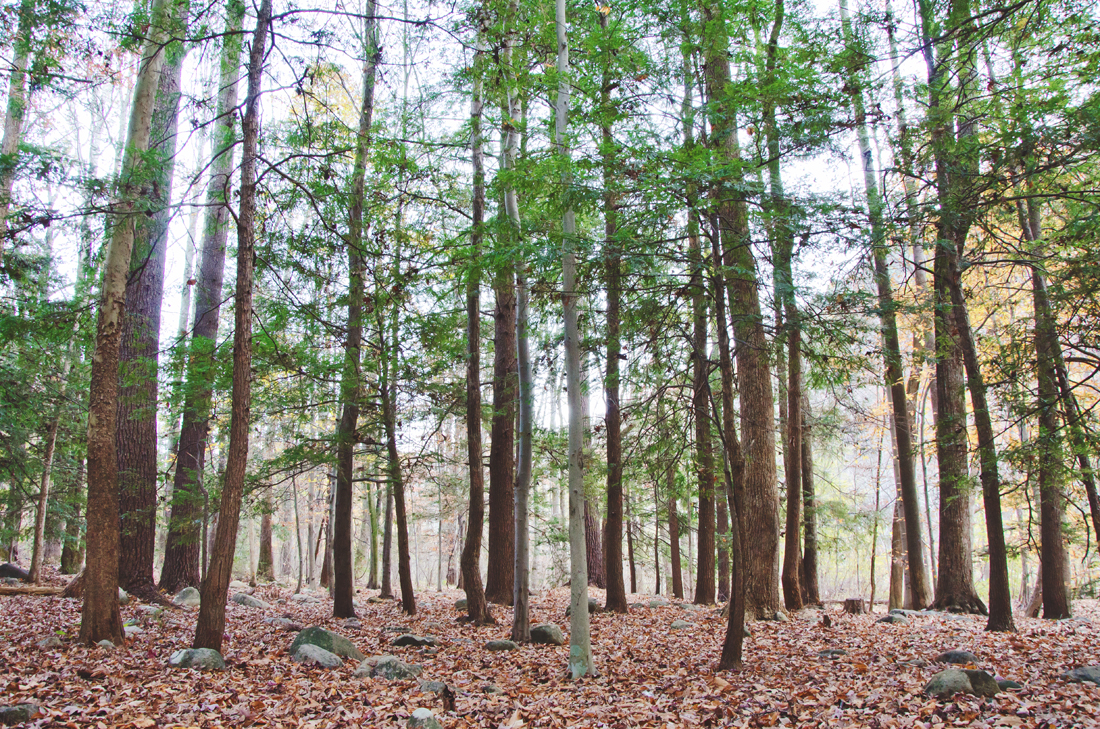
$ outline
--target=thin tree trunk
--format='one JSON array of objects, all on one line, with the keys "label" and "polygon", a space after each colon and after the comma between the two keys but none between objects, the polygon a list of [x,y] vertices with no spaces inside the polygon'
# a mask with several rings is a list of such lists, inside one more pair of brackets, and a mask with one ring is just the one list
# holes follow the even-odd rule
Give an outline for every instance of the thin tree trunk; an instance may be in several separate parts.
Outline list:
[{"label": "thin tree trunk", "polygon": [[164,61],[164,46],[169,18],[165,0],[155,0],[150,9],[150,36],[143,48],[142,60],[135,88],[125,149],[114,210],[118,213],[105,256],[105,270],[98,310],[97,329],[90,384],[87,448],[88,468],[87,561],[80,641],[90,645],[106,639],[120,646],[124,641],[118,601],[119,513],[117,461],[115,442],[117,424],[119,347],[129,268],[139,201],[148,193],[141,188],[147,177],[145,154],[148,149],[153,108],[160,71]]},{"label": "thin tree trunk", "polygon": [[401,592],[402,609],[410,616],[416,614],[416,605],[412,579],[409,547],[408,524],[403,476],[397,444],[397,429],[394,379],[397,375],[397,362],[396,313],[395,311],[392,340],[383,352],[382,375],[379,388],[382,402],[383,420],[387,441],[388,469],[397,529],[398,569]]},{"label": "thin tree trunk", "polygon": [[[866,124],[866,115],[862,90],[863,84],[857,68],[849,68],[847,75],[857,130],[871,230],[871,240],[885,367],[885,384],[890,394],[893,422],[894,439],[901,480],[902,501],[905,514],[909,570],[915,609],[925,608],[932,601],[921,548],[919,506],[917,498],[910,415],[908,409],[896,314],[897,305],[894,299],[887,258],[885,226],[882,217],[882,203],[879,193]],[[841,14],[846,44],[853,44],[846,0],[840,0]]]},{"label": "thin tree trunk", "polygon": [[481,398],[480,369],[480,265],[484,218],[484,172],[481,128],[483,108],[482,79],[485,52],[483,39],[486,27],[478,28],[477,49],[473,66],[473,86],[470,105],[471,129],[471,151],[473,171],[473,190],[470,258],[466,281],[466,391],[465,406],[468,468],[469,472],[469,519],[466,537],[460,559],[461,585],[466,594],[468,619],[476,625],[492,622],[481,579],[479,566],[484,526],[484,475],[482,463]]},{"label": "thin tree trunk", "polygon": [[380,598],[393,598],[392,581],[392,544],[393,512],[393,487],[392,482],[388,480],[386,487],[386,502],[384,514],[382,558],[382,574],[380,592]]},{"label": "thin tree trunk", "polygon": [[272,582],[275,578],[273,547],[273,514],[274,506],[269,493],[263,500],[261,506],[261,516],[259,538],[259,546],[256,573],[256,581]]},{"label": "thin tree trunk", "polygon": [[303,547],[298,496],[298,490],[296,481],[296,477],[292,477],[292,489],[295,523],[295,529],[298,557],[298,571],[297,582],[294,594],[298,594],[302,591],[305,556],[305,551]]},{"label": "thin tree trunk", "polygon": [[804,520],[803,524],[804,540],[801,584],[804,591],[804,603],[808,605],[821,605],[818,577],[818,566],[817,519],[812,446],[811,416],[808,396],[804,393],[800,410],[803,418],[801,455],[802,459],[801,471]]},{"label": "thin tree trunk", "polygon": [[253,35],[248,67],[248,90],[242,122],[242,151],[240,205],[237,221],[237,275],[234,302],[234,332],[230,440],[215,542],[201,590],[202,596],[193,647],[221,650],[225,626],[225,611],[228,586],[231,578],[247,462],[250,423],[252,346],[251,335],[256,199],[256,161],[258,157],[259,125],[259,103],[262,92],[262,73],[267,37],[272,11],[271,0],[263,0],[258,11],[256,29]]},{"label": "thin tree trunk", "polygon": [[240,32],[244,13],[243,0],[227,0],[225,31],[220,63],[220,84],[212,166],[207,192],[207,208],[196,296],[194,324],[188,357],[182,422],[176,455],[172,491],[171,513],[159,588],[171,593],[199,583],[200,551],[203,535],[196,526],[202,516],[204,495],[203,474],[216,368],[214,354],[217,342],[224,271],[226,242],[230,221],[231,180],[233,148],[236,143],[235,123],[242,37]]},{"label": "thin tree trunk", "polygon": [[668,509],[670,552],[670,567],[672,583],[672,595],[676,598],[682,600],[684,598],[680,546],[679,519],[677,511],[677,499],[675,495],[675,483],[674,466],[670,463],[667,468],[668,485],[670,496],[668,502]]},{"label": "thin tree trunk", "polygon": [[587,592],[588,578],[586,546],[584,476],[584,414],[582,407],[581,345],[578,318],[578,303],[579,293],[576,278],[576,227],[571,198],[572,176],[569,169],[570,153],[566,140],[569,99],[569,54],[565,0],[555,0],[555,19],[559,84],[555,106],[555,148],[563,163],[563,194],[562,247],[563,265],[562,297],[565,334],[565,355],[569,417],[568,442],[569,526],[571,599],[569,673],[573,679],[596,674],[591,647]]},{"label": "thin tree trunk", "polygon": [[340,395],[342,410],[337,432],[337,476],[335,488],[335,517],[333,521],[334,617],[354,617],[354,573],[352,559],[352,528],[354,452],[359,413],[360,367],[363,321],[365,258],[363,254],[363,211],[366,169],[370,130],[373,114],[376,69],[381,57],[378,37],[377,2],[369,0],[366,9],[363,56],[362,97],[356,141],[349,206],[349,228],[347,244],[349,270],[347,332]]}]

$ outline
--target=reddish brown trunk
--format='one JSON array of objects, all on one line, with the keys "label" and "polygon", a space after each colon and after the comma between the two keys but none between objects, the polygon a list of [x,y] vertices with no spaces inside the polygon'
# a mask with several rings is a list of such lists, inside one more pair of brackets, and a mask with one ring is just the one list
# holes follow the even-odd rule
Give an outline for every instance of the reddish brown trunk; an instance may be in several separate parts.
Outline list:
[{"label": "reddish brown trunk", "polygon": [[494,289],[496,295],[494,351],[493,411],[489,465],[489,524],[487,576],[485,588],[486,600],[497,604],[510,605],[513,600],[514,566],[514,522],[515,420],[518,391],[518,374],[516,354],[516,304],[514,274],[511,265],[502,265],[495,276]]},{"label": "reddish brown trunk", "polygon": [[604,564],[602,544],[602,530],[596,516],[595,510],[586,498],[584,505],[585,535],[588,585],[593,585],[602,589],[606,587],[606,576],[604,572]]}]

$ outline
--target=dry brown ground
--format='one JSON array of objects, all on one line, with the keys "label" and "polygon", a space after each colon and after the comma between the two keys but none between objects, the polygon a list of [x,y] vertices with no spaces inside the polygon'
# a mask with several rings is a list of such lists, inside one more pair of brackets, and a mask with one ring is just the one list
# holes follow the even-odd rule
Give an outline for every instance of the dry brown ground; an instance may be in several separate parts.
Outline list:
[{"label": "dry brown ground", "polygon": [[[430,707],[446,727],[627,727],[742,726],[917,727],[946,726],[1100,727],[1100,687],[1066,682],[1060,676],[1067,669],[1099,662],[1100,609],[1095,601],[1077,602],[1077,613],[1091,621],[1050,622],[1018,618],[1019,634],[986,634],[979,616],[953,621],[938,615],[914,617],[908,625],[874,624],[875,616],[847,616],[832,608],[833,627],[824,629],[817,610],[794,615],[789,623],[755,623],[746,645],[746,667],[741,673],[715,672],[725,621],[712,610],[692,612],[678,606],[634,609],[629,615],[599,614],[591,618],[594,651],[600,675],[570,682],[564,674],[568,647],[524,646],[513,652],[492,653],[482,647],[487,639],[508,637],[510,609],[493,607],[499,625],[476,628],[457,622],[456,590],[418,594],[418,615],[406,617],[397,602],[368,603],[373,592],[359,592],[361,631],[348,630],[330,618],[331,602],[303,606],[288,600],[291,590],[270,585],[255,592],[274,607],[268,612],[229,603],[225,649],[228,670],[202,673],[168,667],[170,653],[191,645],[196,609],[170,610],[158,619],[144,619],[138,604],[123,608],[123,617],[141,620],[143,631],[114,652],[77,645],[80,603],[59,597],[0,596],[0,706],[32,701],[44,708],[34,726],[115,727],[269,726],[294,727],[403,726],[415,708]],[[390,653],[425,667],[421,679],[448,681],[458,692],[455,712],[444,712],[440,695],[421,691],[418,682],[353,678],[354,661],[332,671],[302,667],[285,652],[294,636],[262,622],[264,617],[285,614],[305,625],[321,625],[351,637],[366,655]],[[979,657],[978,667],[1025,685],[1025,689],[986,700],[963,695],[950,702],[922,697],[923,684],[943,666],[922,663],[951,648],[969,649]],[[566,589],[534,594],[532,623],[554,621],[566,630]],[[437,651],[390,647],[387,626],[404,626],[414,633],[436,635],[443,640]],[[38,649],[35,642],[54,633],[64,641],[61,648]],[[849,652],[837,661],[818,659],[819,650],[838,647]],[[670,630],[670,624],[677,617],[693,623],[688,629]],[[489,683],[502,693],[486,693]]]}]

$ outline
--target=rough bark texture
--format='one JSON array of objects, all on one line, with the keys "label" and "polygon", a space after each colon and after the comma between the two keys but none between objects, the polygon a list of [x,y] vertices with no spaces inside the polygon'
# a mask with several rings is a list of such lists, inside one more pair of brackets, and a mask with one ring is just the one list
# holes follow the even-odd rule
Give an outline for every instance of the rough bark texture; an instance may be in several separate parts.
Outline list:
[{"label": "rough bark texture", "polygon": [[808,396],[804,394],[801,410],[803,420],[801,453],[802,459],[801,471],[803,503],[803,535],[804,539],[801,583],[804,593],[804,604],[809,605],[821,605],[818,577],[817,556],[818,549],[817,538],[817,522],[812,443],[811,418]]},{"label": "rough bark texture", "polygon": [[606,577],[604,571],[603,542],[597,511],[593,506],[590,500],[586,497],[584,507],[585,534],[586,544],[586,560],[588,584],[602,589],[606,587]]},{"label": "rough bark texture", "polygon": [[273,507],[269,499],[265,499],[260,523],[259,546],[256,573],[256,581],[269,582],[274,581],[275,577],[273,549],[273,515],[271,511]]},{"label": "rough bark texture", "polygon": [[[721,183],[714,191],[719,200],[725,201],[719,208],[723,271],[727,288],[729,314],[737,340],[736,356],[740,395],[741,437],[744,444],[745,479],[742,503],[746,614],[755,617],[772,617],[779,608],[778,534],[779,530],[775,435],[775,409],[767,344],[762,320],[755,261],[751,246],[746,202]],[[703,0],[699,5],[702,19],[703,70],[710,104],[711,138],[722,161],[737,165],[741,159],[736,138],[736,103],[730,92],[729,38],[721,5]]]},{"label": "rough bark texture", "polygon": [[691,361],[692,367],[692,407],[695,426],[695,472],[698,488],[698,544],[696,580],[694,602],[703,605],[713,604],[715,600],[715,522],[714,467],[711,437],[709,366],[707,355],[707,307],[705,301],[705,283],[703,279],[703,266],[697,228],[693,236],[689,229],[689,257],[692,266],[693,332]]},{"label": "rough bark texture", "polygon": [[23,136],[23,124],[29,99],[26,87],[26,73],[30,58],[32,35],[35,23],[35,0],[20,0],[19,22],[12,48],[13,55],[9,72],[9,80],[3,136],[0,140],[0,270],[4,267],[4,246],[9,233],[8,217],[11,206],[11,198],[17,171],[18,150]]},{"label": "rough bark texture", "polygon": [[1035,341],[1038,406],[1038,486],[1040,495],[1042,598],[1043,618],[1048,619],[1062,619],[1072,616],[1067,583],[1067,568],[1063,530],[1065,499],[1062,489],[1064,476],[1063,451],[1057,419],[1058,390],[1056,380],[1054,348],[1058,346],[1052,313],[1044,282],[1038,270],[1033,268],[1033,299],[1035,318]]},{"label": "rough bark texture", "polygon": [[679,521],[677,510],[677,501],[674,490],[675,485],[674,468],[670,463],[668,467],[668,482],[671,495],[668,504],[669,535],[670,551],[670,566],[673,596],[680,600],[684,598],[680,546]]},{"label": "rough bark texture", "polygon": [[143,164],[149,141],[154,98],[164,57],[163,47],[167,17],[165,0],[156,0],[150,9],[150,37],[144,46],[142,61],[135,87],[117,198],[113,208],[118,213],[105,256],[105,270],[98,310],[96,337],[90,383],[87,449],[88,477],[87,532],[87,562],[80,639],[82,643],[93,644],[106,639],[120,646],[124,640],[118,600],[119,514],[117,462],[115,442],[118,395],[118,372],[121,326],[134,234],[134,217],[139,214],[138,201],[148,193],[140,188],[148,173]]},{"label": "rough bark texture", "polygon": [[271,0],[263,0],[258,11],[256,29],[253,35],[248,64],[248,88],[242,125],[242,154],[240,203],[237,221],[237,269],[234,302],[233,374],[232,381],[230,439],[215,541],[201,589],[202,596],[193,648],[212,648],[220,652],[225,631],[225,612],[228,587],[231,577],[247,463],[250,423],[252,343],[251,327],[253,292],[253,268],[255,243],[256,187],[256,165],[259,137],[259,103],[262,92],[262,71],[268,32],[271,21]]},{"label": "rough bark texture", "polygon": [[[153,578],[157,497],[157,419],[160,330],[169,224],[173,211],[169,208],[174,172],[182,66],[186,51],[183,42],[172,42],[165,49],[166,59],[161,71],[152,120],[150,147],[154,192],[148,201],[151,217],[137,223],[126,296],[127,308],[123,321],[120,345],[120,377],[116,443],[119,475],[120,525],[119,586],[147,601],[159,598]],[[186,3],[181,3],[181,9],[186,19]]]},{"label": "rough bark texture", "polygon": [[466,537],[460,560],[462,586],[466,593],[468,617],[476,626],[492,621],[483,589],[479,566],[484,524],[484,477],[482,459],[480,360],[480,264],[484,211],[484,176],[481,125],[483,104],[481,72],[484,50],[479,28],[478,47],[474,62],[473,85],[470,108],[471,124],[471,149],[473,168],[473,191],[470,257],[466,283],[466,384],[465,411],[469,481],[469,519]]},{"label": "rough bark texture", "polygon": [[506,605],[511,604],[513,597],[514,513],[515,420],[518,385],[515,330],[516,326],[516,308],[514,268],[510,262],[501,264],[494,275],[495,308],[493,402],[493,410],[489,464],[489,523],[487,576],[485,585],[486,599],[491,602]]},{"label": "rough bark texture", "polygon": [[173,479],[171,511],[163,565],[159,583],[161,590],[173,593],[183,587],[199,585],[201,534],[198,524],[202,517],[204,500],[202,482],[215,372],[215,350],[219,324],[227,236],[230,222],[231,175],[237,101],[237,85],[240,67],[241,43],[240,31],[245,7],[241,0],[227,0],[225,33],[220,62],[220,87],[214,136],[214,154],[207,191],[207,207],[195,305],[195,319],[187,365],[182,423],[177,447]]}]

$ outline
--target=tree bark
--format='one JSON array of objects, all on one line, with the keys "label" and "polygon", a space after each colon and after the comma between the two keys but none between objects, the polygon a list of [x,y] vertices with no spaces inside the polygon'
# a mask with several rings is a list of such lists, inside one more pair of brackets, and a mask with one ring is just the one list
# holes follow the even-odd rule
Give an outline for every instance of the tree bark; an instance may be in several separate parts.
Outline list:
[{"label": "tree bark", "polygon": [[817,522],[812,445],[811,416],[808,397],[804,392],[800,410],[803,418],[801,455],[802,459],[801,475],[802,481],[803,513],[803,536],[804,540],[801,583],[804,593],[804,604],[809,605],[822,605],[819,589],[817,559],[818,546],[817,539]]},{"label": "tree bark", "polygon": [[[727,289],[730,316],[738,343],[736,354],[741,405],[740,409],[745,468],[743,501],[744,587],[746,615],[771,618],[779,608],[778,539],[779,532],[774,415],[775,409],[758,289],[759,284],[749,233],[746,201],[720,181],[711,192],[718,199],[723,275]],[[739,169],[740,153],[736,137],[736,103],[731,94],[729,43],[723,7],[708,0],[701,0],[703,57],[707,96],[710,101],[711,139],[718,154],[718,160]],[[740,173],[734,173],[733,184],[740,181]]]},{"label": "tree bark", "polygon": [[[153,217],[135,223],[135,239],[126,294],[127,310],[122,322],[116,443],[119,479],[120,523],[119,586],[149,602],[160,598],[153,578],[157,497],[157,419],[160,331],[171,200],[175,163],[182,68],[187,49],[184,43],[175,40],[166,46],[153,113],[150,142],[153,184],[147,213]],[[188,2],[179,2],[177,11],[181,28],[173,28],[173,37],[186,36]]]},{"label": "tree bark", "polygon": [[473,87],[470,106],[473,179],[472,222],[470,237],[470,259],[466,281],[466,414],[467,457],[469,473],[469,518],[465,542],[460,559],[462,586],[466,594],[468,619],[476,625],[492,622],[482,584],[479,565],[484,525],[484,478],[482,459],[480,359],[480,265],[484,218],[484,173],[481,128],[483,107],[482,90],[482,70],[485,54],[483,37],[486,19],[482,9],[473,72]]},{"label": "tree bark", "polygon": [[215,361],[223,283],[226,243],[230,220],[231,180],[233,149],[236,143],[235,125],[244,5],[243,0],[227,0],[224,38],[220,62],[220,81],[213,158],[207,192],[202,251],[196,293],[194,325],[187,364],[182,424],[176,453],[171,508],[164,558],[159,584],[162,590],[173,593],[183,587],[199,585],[201,534],[198,526],[203,510],[203,474],[216,366]]},{"label": "tree bark", "polygon": [[573,680],[596,673],[591,647],[587,592],[588,583],[586,546],[584,476],[584,412],[582,408],[582,382],[575,244],[576,228],[572,200],[572,176],[569,167],[570,153],[566,138],[570,82],[566,8],[565,0],[555,0],[555,20],[559,85],[555,105],[555,150],[563,162],[562,235],[562,298],[565,335],[565,352],[569,418],[568,435],[569,526],[571,599],[569,672]]},{"label": "tree bark", "polygon": [[256,572],[256,581],[270,582],[274,581],[275,575],[273,549],[273,505],[269,494],[263,500],[261,507],[262,511],[261,515],[259,541],[259,549]]},{"label": "tree bark", "polygon": [[337,430],[337,467],[335,517],[333,521],[334,617],[354,617],[354,574],[352,558],[352,528],[354,457],[361,385],[360,365],[363,321],[365,258],[363,254],[363,211],[366,167],[373,113],[376,69],[381,57],[378,37],[377,2],[369,0],[366,11],[363,59],[362,94],[349,204],[349,227],[347,245],[349,272],[347,328],[340,392],[342,410]]},{"label": "tree bark", "polygon": [[597,512],[590,500],[586,497],[584,508],[584,513],[586,541],[586,556],[588,584],[602,589],[606,588],[606,576],[604,571],[603,541]]},{"label": "tree bark", "polygon": [[259,103],[262,92],[262,70],[272,10],[271,0],[263,0],[259,8],[248,63],[248,88],[242,125],[242,153],[240,203],[237,221],[237,271],[234,301],[234,328],[230,439],[215,541],[206,575],[201,588],[201,601],[193,647],[221,651],[224,632],[226,599],[232,571],[247,462],[250,425],[252,342],[251,332],[256,201],[256,161],[258,157],[259,125]]},{"label": "tree bark", "polygon": [[[915,610],[927,607],[931,600],[921,546],[919,510],[913,452],[913,441],[896,316],[897,304],[894,298],[888,265],[886,233],[882,215],[882,203],[879,193],[866,123],[866,116],[859,68],[848,68],[847,76],[857,129],[871,231],[871,241],[885,368],[885,385],[889,392],[893,417],[893,431],[901,484],[901,493],[906,523],[907,551]],[[842,24],[846,44],[854,44],[849,21],[846,0],[840,0]]]},{"label": "tree bark", "polygon": [[164,61],[164,44],[169,23],[166,0],[155,0],[150,9],[150,36],[144,47],[133,98],[124,156],[113,210],[118,214],[105,255],[105,270],[98,310],[95,350],[93,355],[90,385],[87,448],[88,469],[87,560],[80,640],[89,646],[105,639],[121,646],[124,640],[118,601],[119,513],[117,461],[115,442],[117,423],[119,347],[126,292],[126,283],[133,245],[135,218],[140,215],[139,202],[149,193],[142,188],[148,174],[144,158],[149,144],[153,107],[160,71]]},{"label": "tree bark", "polygon": [[0,140],[0,271],[4,268],[4,246],[9,234],[8,216],[10,211],[14,184],[17,174],[18,151],[23,135],[23,125],[29,100],[26,85],[26,72],[30,60],[32,36],[35,24],[35,0],[21,0],[18,15],[19,21],[13,44],[13,55],[10,71],[3,136]]}]

